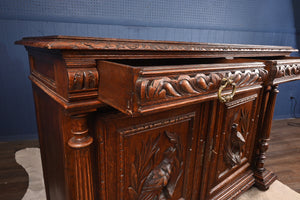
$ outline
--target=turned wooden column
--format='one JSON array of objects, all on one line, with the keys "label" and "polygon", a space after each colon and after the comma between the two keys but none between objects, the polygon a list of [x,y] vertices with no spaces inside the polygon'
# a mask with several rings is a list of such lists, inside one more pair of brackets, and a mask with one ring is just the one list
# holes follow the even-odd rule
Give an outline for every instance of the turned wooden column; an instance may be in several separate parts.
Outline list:
[{"label": "turned wooden column", "polygon": [[272,183],[277,179],[276,175],[272,172],[268,170],[264,167],[266,156],[266,150],[267,152],[269,146],[268,141],[270,140],[270,136],[272,121],[274,110],[275,105],[276,97],[278,93],[277,85],[270,87],[267,88],[265,97],[267,101],[267,106],[265,110],[265,115],[263,119],[263,124],[261,128],[260,137],[258,145],[257,156],[256,166],[256,170],[254,174],[255,178],[255,185],[261,190],[267,190]]},{"label": "turned wooden column", "polygon": [[72,199],[77,200],[95,200],[93,181],[92,164],[92,151],[91,146],[93,142],[93,138],[89,134],[89,132],[87,124],[88,114],[81,114],[79,115],[74,115],[70,117],[71,121],[71,130],[72,137],[68,141],[68,146],[71,147],[71,153],[72,159],[69,167],[71,167],[70,176],[72,187],[69,189],[73,190],[72,193],[73,196]]}]

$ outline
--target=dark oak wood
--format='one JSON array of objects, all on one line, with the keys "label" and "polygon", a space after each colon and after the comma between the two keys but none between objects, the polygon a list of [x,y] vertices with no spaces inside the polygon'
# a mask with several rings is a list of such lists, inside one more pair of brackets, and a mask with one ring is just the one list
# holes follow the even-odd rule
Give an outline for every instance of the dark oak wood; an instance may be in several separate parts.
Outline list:
[{"label": "dark oak wood", "polygon": [[26,46],[29,56],[38,124],[47,195],[47,199],[75,199],[79,200],[106,199],[182,199],[234,199],[254,184],[261,189],[267,189],[277,176],[267,170],[264,166],[276,96],[276,88],[279,83],[300,79],[300,59],[285,57],[295,50],[290,47],[192,43],[71,37],[65,36],[48,36],[50,37],[26,38],[15,43]]}]

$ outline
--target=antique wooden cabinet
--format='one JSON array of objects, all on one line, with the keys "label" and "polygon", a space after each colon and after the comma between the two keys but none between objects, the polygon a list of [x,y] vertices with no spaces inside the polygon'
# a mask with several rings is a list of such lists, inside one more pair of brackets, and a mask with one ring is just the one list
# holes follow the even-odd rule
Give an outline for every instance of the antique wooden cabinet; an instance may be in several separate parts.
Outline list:
[{"label": "antique wooden cabinet", "polygon": [[63,36],[50,36],[48,37],[25,38],[15,43],[26,46],[29,57],[38,125],[41,151],[47,198],[53,200],[148,200],[235,199],[243,192],[254,185],[265,191],[276,178],[273,173],[264,168],[264,164],[278,84],[289,81],[300,79],[300,59],[288,57],[295,50],[290,47],[194,43],[73,37]]}]

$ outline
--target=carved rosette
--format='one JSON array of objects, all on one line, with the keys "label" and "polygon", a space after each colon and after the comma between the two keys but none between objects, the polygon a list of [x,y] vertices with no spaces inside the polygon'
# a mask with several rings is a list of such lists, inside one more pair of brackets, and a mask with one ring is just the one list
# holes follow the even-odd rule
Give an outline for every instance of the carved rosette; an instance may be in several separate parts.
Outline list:
[{"label": "carved rosette", "polygon": [[299,75],[300,73],[300,64],[285,64],[281,65],[277,65],[276,67],[276,71],[275,78],[289,77],[290,76]]},{"label": "carved rosette", "polygon": [[[231,130],[229,140],[227,141],[227,145],[225,145],[225,152],[224,157],[225,161],[230,168],[235,167],[233,166],[241,164],[241,162],[248,134],[247,129],[248,131],[249,119],[249,113],[244,110],[240,110],[240,116],[239,123],[233,123],[231,127]],[[234,118],[236,118],[238,114],[236,114]]]},{"label": "carved rosette", "polygon": [[200,95],[211,91],[215,91],[219,88],[221,80],[226,77],[231,79],[236,85],[238,87],[250,86],[258,82],[262,82],[266,79],[268,72],[267,70],[260,68],[262,69],[255,69],[239,71],[230,71],[214,72],[206,74],[204,73],[200,73],[193,75],[184,75],[168,77],[150,78],[142,78],[138,79],[137,83],[138,93],[142,102],[144,101],[164,99],[177,97],[178,98],[183,97],[187,97],[193,95]]},{"label": "carved rosette", "polygon": [[[182,148],[180,143],[179,136],[175,133],[165,131],[164,134],[161,134],[156,138],[154,140],[148,139],[146,143],[142,145],[142,149],[137,149],[134,162],[131,166],[130,182],[131,184],[128,188],[130,199],[135,200],[150,200],[148,199],[166,200],[172,198],[174,191],[176,187],[177,183],[182,175],[183,171]],[[158,165],[154,165],[157,155],[161,150],[158,145],[159,141],[165,136],[169,139],[170,144],[169,148],[164,151],[162,160],[160,161]]]}]

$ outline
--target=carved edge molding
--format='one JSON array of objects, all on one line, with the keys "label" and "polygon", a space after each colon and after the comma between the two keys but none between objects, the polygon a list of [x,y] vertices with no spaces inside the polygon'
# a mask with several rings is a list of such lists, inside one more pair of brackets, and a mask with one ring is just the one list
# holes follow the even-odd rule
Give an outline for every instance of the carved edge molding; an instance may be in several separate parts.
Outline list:
[{"label": "carved edge molding", "polygon": [[221,80],[226,77],[231,79],[238,87],[250,86],[256,84],[254,83],[263,82],[267,78],[268,72],[267,70],[261,68],[261,69],[244,70],[238,71],[233,71],[215,72],[206,74],[204,73],[200,73],[193,75],[180,75],[176,77],[171,77],[147,78],[139,78],[136,83],[137,92],[141,101],[141,102],[154,101],[162,99],[174,98],[181,98],[190,96],[195,95],[200,95],[209,92],[216,91],[220,85]]},{"label": "carved edge molding", "polygon": [[242,98],[235,100],[234,101],[225,103],[225,104],[228,109],[230,109],[237,106],[241,105],[248,102],[254,101],[258,96],[258,94],[255,94]]},{"label": "carved edge molding", "polygon": [[298,75],[300,74],[300,64],[281,64],[276,66],[275,77],[276,78],[288,77]]},{"label": "carved edge molding", "polygon": [[119,153],[120,151],[119,160],[120,170],[119,181],[120,185],[119,198],[121,200],[123,200],[124,194],[124,187],[125,189],[124,182],[125,175],[124,168],[125,170],[124,149],[124,137],[131,136],[136,134],[139,132],[147,130],[161,127],[166,126],[172,124],[176,124],[176,123],[185,121],[190,120],[195,117],[195,113],[194,112],[183,115],[180,115],[176,117],[155,121],[126,129],[119,130],[120,137],[119,140]]},{"label": "carved edge molding", "polygon": [[[115,50],[152,50],[150,51],[156,50],[171,51],[169,50],[178,51],[194,51],[213,52],[217,51],[218,52],[272,52],[293,52],[296,50],[286,48],[286,49],[267,48],[251,47],[247,48],[243,47],[239,47],[220,45],[220,47],[206,45],[204,44],[183,44],[179,42],[174,44],[174,42],[165,44],[152,42],[143,42],[121,41],[109,41],[107,40],[103,41],[99,41],[95,40],[91,42],[89,41],[84,42],[72,43],[72,49],[92,49]],[[58,47],[55,46],[61,45],[57,42],[50,42],[47,46],[48,49],[53,49]],[[62,45],[66,46],[66,42],[62,41]]]},{"label": "carved edge molding", "polygon": [[155,121],[134,127],[133,127],[126,129],[120,130],[120,134],[124,136],[129,136],[138,132],[160,127],[172,124],[186,120],[188,120],[193,117],[195,117],[195,112],[184,115],[182,115],[172,118],[167,118],[169,119]]},{"label": "carved edge molding", "polygon": [[269,46],[257,45],[244,45],[222,44],[197,43],[193,42],[181,42],[145,40],[116,39],[106,38],[80,37],[66,36],[48,36],[44,37],[30,37],[24,38],[20,41],[16,41],[15,44],[19,44],[27,46],[31,46],[50,49],[68,49],[85,50],[83,49],[98,50],[102,49],[105,50],[159,50],[166,51],[170,50],[177,51],[183,50],[184,51],[203,51],[236,52],[272,52],[277,53],[289,52],[289,53],[298,51],[290,47]]}]

